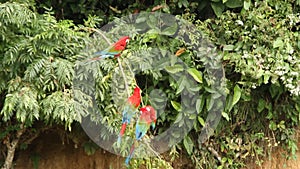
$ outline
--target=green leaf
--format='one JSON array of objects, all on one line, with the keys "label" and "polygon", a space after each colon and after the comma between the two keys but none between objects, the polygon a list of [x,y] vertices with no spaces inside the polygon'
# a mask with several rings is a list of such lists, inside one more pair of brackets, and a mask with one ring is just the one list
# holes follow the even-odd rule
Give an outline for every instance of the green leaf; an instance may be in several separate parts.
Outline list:
[{"label": "green leaf", "polygon": [[286,50],[288,54],[293,54],[294,50],[292,46],[288,41],[286,44]]},{"label": "green leaf", "polygon": [[213,10],[216,15],[217,16],[219,16],[217,17],[221,16],[225,8],[225,5],[221,2],[215,2],[211,3],[211,6]]},{"label": "green leaf", "polygon": [[224,45],[223,50],[226,51],[232,51],[234,49],[234,45]]},{"label": "green leaf", "polygon": [[232,54],[231,53],[229,54],[224,52],[223,59],[224,60],[230,60],[232,58]]},{"label": "green leaf", "polygon": [[176,64],[173,66],[166,66],[165,69],[166,71],[172,74],[174,74],[180,72],[184,70],[182,65]]},{"label": "green leaf", "polygon": [[222,112],[222,116],[228,121],[230,120],[229,116],[226,112]]},{"label": "green leaf", "polygon": [[[178,130],[176,130],[172,132],[172,136],[176,137],[174,138],[179,138],[181,135],[180,131]],[[170,139],[170,141],[171,141],[171,140]]]},{"label": "green leaf", "polygon": [[268,83],[271,76],[271,73],[269,71],[265,71],[263,77],[264,84],[267,84]]},{"label": "green leaf", "polygon": [[171,104],[176,111],[180,111],[181,109],[181,104],[175,101],[171,101]]},{"label": "green leaf", "polygon": [[205,126],[205,122],[203,118],[199,116],[198,117],[198,122],[203,126]]},{"label": "green leaf", "polygon": [[281,40],[283,39],[279,37],[279,38],[276,39],[273,43],[273,48],[283,48],[284,44],[285,43]]},{"label": "green leaf", "polygon": [[265,100],[261,99],[259,99],[257,110],[259,113],[263,111],[266,105]]},{"label": "green leaf", "polygon": [[235,8],[242,7],[243,6],[243,2],[245,1],[241,0],[229,0],[226,2],[226,6],[230,8]]},{"label": "green leaf", "polygon": [[187,81],[186,82],[186,77],[184,76],[182,76],[179,80],[178,82],[179,84],[178,88],[176,92],[176,94],[177,94],[181,93],[184,88],[185,88]]},{"label": "green leaf", "polygon": [[135,22],[138,23],[145,23],[143,22],[147,21],[148,18],[144,17],[146,16],[139,15],[139,16],[136,20]]},{"label": "green leaf", "polygon": [[189,4],[188,0],[181,0],[182,5],[187,8],[189,5]]},{"label": "green leaf", "polygon": [[245,10],[249,10],[249,9],[251,5],[251,0],[245,0],[244,3],[244,8]]},{"label": "green leaf", "polygon": [[213,100],[211,96],[210,96],[206,98],[206,105],[207,111],[210,111],[212,108],[214,104],[214,98]]},{"label": "green leaf", "polygon": [[275,122],[274,121],[270,121],[269,126],[270,129],[274,131],[277,129],[277,126]]},{"label": "green leaf", "polygon": [[89,142],[87,142],[83,144],[83,147],[85,152],[88,156],[93,155],[96,151],[98,147],[95,143]]},{"label": "green leaf", "polygon": [[216,169],[223,169],[223,166],[218,166],[218,168]]},{"label": "green leaf", "polygon": [[234,106],[240,99],[241,95],[241,91],[240,87],[236,84],[234,88],[234,92],[233,97],[232,106]]},{"label": "green leaf", "polygon": [[273,84],[269,87],[269,91],[270,93],[272,98],[274,98],[278,93],[278,87]]},{"label": "green leaf", "polygon": [[233,107],[232,102],[233,95],[228,95],[226,100],[226,104],[225,109],[226,111],[230,112],[232,108]]},{"label": "green leaf", "polygon": [[188,136],[186,136],[183,141],[184,146],[188,154],[191,155],[193,151],[194,144],[190,137]]},{"label": "green leaf", "polygon": [[173,25],[175,26],[171,26],[166,28],[162,31],[162,34],[169,36],[174,35],[176,33],[177,29],[177,25]]},{"label": "green leaf", "polygon": [[183,119],[182,121],[182,113],[178,113],[176,117],[176,119],[174,123],[178,123],[184,121]]},{"label": "green leaf", "polygon": [[203,96],[202,94],[198,100],[197,98],[196,105],[196,109],[197,113],[198,113],[202,112],[204,105],[204,101]]},{"label": "green leaf", "polygon": [[202,74],[203,73],[194,68],[190,68],[187,70],[188,72],[197,82],[202,83],[203,83]]}]

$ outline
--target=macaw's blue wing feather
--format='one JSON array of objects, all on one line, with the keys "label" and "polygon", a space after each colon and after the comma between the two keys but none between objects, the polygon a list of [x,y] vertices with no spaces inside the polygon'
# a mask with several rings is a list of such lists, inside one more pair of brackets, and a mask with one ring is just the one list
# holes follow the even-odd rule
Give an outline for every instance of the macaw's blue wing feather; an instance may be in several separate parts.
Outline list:
[{"label": "macaw's blue wing feather", "polygon": [[136,134],[135,132],[136,136],[136,139],[139,140],[144,136],[149,128],[150,127],[148,123],[142,121],[138,121],[136,125]]},{"label": "macaw's blue wing feather", "polygon": [[127,102],[123,109],[122,116],[122,126],[118,137],[117,144],[120,145],[122,136],[124,135],[126,128],[127,124],[130,124],[132,118],[135,114],[137,110],[132,105]]},{"label": "macaw's blue wing feather", "polygon": [[136,109],[131,105],[127,104],[124,108],[122,114],[122,123],[127,123],[129,124],[133,116],[136,112]]},{"label": "macaw's blue wing feather", "polygon": [[104,51],[101,51],[94,53],[93,56],[100,59],[97,60],[101,59],[110,58],[112,58],[117,54],[119,53],[109,53]]},{"label": "macaw's blue wing feather", "polygon": [[112,52],[108,51],[104,50],[105,51],[99,51],[93,54],[96,56],[100,56],[107,55],[114,57],[113,56],[118,54],[121,52],[115,51],[110,51]]}]

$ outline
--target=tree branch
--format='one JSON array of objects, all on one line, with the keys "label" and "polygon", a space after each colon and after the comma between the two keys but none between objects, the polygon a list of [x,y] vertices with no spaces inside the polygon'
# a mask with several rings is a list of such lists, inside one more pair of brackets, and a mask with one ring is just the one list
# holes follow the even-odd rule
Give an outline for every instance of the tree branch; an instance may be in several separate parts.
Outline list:
[{"label": "tree branch", "polygon": [[12,165],[14,157],[15,151],[18,145],[20,138],[25,131],[26,129],[24,127],[24,123],[22,123],[21,125],[20,123],[20,128],[17,132],[16,134],[16,138],[14,139],[10,142],[11,141],[6,142],[7,150],[7,154],[4,165],[3,165],[1,169],[11,169],[12,167]]},{"label": "tree branch", "polygon": [[208,147],[208,149],[217,159],[221,164],[222,162],[222,161],[221,157],[216,150],[211,147]]},{"label": "tree branch", "polygon": [[92,31],[97,33],[101,35],[106,42],[110,45],[112,44],[108,38],[100,31],[98,29],[92,28],[81,28],[84,30]]},{"label": "tree branch", "polygon": [[121,73],[123,77],[125,85],[125,89],[127,92],[127,96],[130,97],[130,92],[128,87],[128,83],[124,72],[123,68],[121,64],[120,58],[118,56],[117,59]]},{"label": "tree branch", "polygon": [[[136,83],[135,75],[131,68],[129,63],[126,61],[125,62],[125,63],[127,66],[129,70],[130,71],[134,81],[135,85],[138,86],[137,81]],[[144,107],[144,104],[142,98],[141,101],[142,107]]]}]

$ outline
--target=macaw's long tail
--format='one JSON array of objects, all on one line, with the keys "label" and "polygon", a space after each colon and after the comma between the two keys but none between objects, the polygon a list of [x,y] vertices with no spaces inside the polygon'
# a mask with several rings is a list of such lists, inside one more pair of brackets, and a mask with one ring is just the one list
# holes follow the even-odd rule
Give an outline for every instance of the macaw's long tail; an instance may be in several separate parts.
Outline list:
[{"label": "macaw's long tail", "polygon": [[117,143],[120,145],[122,137],[124,134],[126,129],[127,123],[123,123],[118,137]]},{"label": "macaw's long tail", "polygon": [[133,155],[135,147],[134,144],[134,142],[131,147],[130,152],[125,161],[126,166],[128,166],[131,159]]},{"label": "macaw's long tail", "polygon": [[101,57],[93,57],[95,58],[90,58],[89,61],[94,61],[102,59]]},{"label": "macaw's long tail", "polygon": [[89,61],[95,61],[107,58],[112,58],[115,56],[113,55],[102,55],[92,58],[90,58]]}]

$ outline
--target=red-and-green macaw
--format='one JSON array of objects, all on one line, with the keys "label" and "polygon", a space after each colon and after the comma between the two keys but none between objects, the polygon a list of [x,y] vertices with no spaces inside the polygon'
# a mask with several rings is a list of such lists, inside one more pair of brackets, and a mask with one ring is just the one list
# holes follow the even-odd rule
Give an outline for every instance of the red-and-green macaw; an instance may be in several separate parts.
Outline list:
[{"label": "red-and-green macaw", "polygon": [[116,57],[120,56],[121,52],[126,48],[126,45],[129,41],[129,36],[125,36],[123,37],[122,37],[115,43],[109,47],[104,50],[94,53],[95,56],[98,56],[91,59],[89,60],[100,60],[100,59]]},{"label": "red-and-green macaw", "polygon": [[139,107],[141,100],[141,91],[139,87],[137,85],[134,89],[133,93],[127,100],[124,106],[122,113],[122,125],[117,142],[119,144],[121,143],[121,139],[125,132],[125,131],[127,124],[129,124],[133,115],[136,113],[138,107]]},{"label": "red-and-green macaw", "polygon": [[[150,127],[155,127],[155,124],[157,117],[155,109],[151,106],[147,105],[147,106],[140,108],[140,113],[141,113],[137,122],[136,127],[135,136],[136,134],[136,141],[140,141],[143,136],[144,136]],[[132,148],[131,146],[130,152],[128,156],[125,161],[125,164],[128,165],[131,158],[132,158],[135,147],[135,143],[133,143]]]}]

